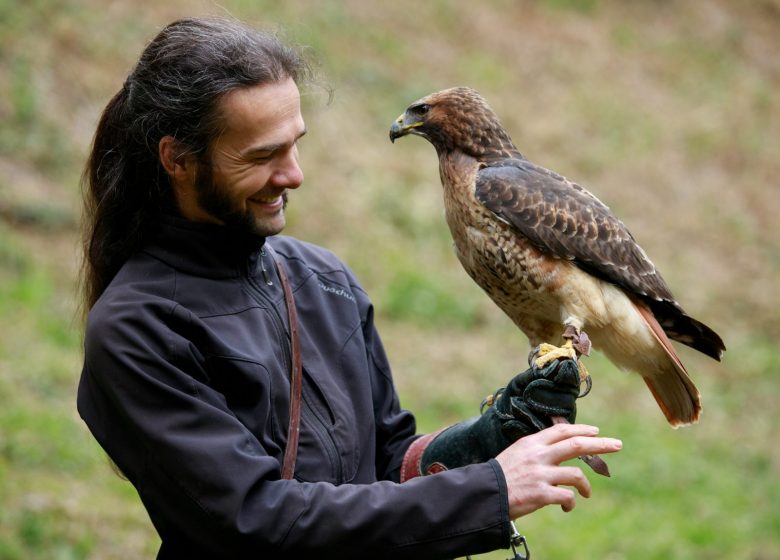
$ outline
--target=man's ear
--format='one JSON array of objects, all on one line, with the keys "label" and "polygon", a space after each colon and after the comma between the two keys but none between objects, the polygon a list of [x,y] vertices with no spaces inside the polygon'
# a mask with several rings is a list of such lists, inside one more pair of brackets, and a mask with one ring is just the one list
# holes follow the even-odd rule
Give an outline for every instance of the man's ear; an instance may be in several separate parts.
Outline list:
[{"label": "man's ear", "polygon": [[176,139],[171,136],[165,136],[160,139],[158,147],[158,153],[161,164],[169,176],[172,184],[175,188],[186,187],[194,183],[196,170],[193,158],[182,150],[181,145]]}]

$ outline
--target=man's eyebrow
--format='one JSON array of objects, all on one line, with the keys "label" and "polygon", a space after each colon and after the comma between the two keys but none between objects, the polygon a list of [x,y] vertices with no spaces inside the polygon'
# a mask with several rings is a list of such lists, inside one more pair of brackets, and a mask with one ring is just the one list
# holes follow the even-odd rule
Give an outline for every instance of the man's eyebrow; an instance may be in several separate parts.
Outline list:
[{"label": "man's eyebrow", "polygon": [[255,154],[264,153],[268,154],[276,152],[277,150],[287,148],[296,142],[306,134],[308,130],[304,128],[295,138],[292,143],[284,142],[251,147],[246,150],[242,155],[245,157],[254,155]]}]

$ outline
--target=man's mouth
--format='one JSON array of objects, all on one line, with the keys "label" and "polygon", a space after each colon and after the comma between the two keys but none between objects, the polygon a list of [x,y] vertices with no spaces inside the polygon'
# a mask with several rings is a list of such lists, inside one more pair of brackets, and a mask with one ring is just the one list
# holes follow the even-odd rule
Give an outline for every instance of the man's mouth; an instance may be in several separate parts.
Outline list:
[{"label": "man's mouth", "polygon": [[259,196],[248,199],[253,203],[260,204],[270,206],[275,206],[281,204],[283,199],[283,195],[279,194],[277,195]]}]

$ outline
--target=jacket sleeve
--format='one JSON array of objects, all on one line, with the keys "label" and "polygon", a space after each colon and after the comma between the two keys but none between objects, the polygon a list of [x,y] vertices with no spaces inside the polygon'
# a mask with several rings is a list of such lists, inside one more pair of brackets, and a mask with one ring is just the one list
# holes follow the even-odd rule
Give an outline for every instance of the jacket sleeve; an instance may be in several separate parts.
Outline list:
[{"label": "jacket sleeve", "polygon": [[[399,484],[388,480],[359,486],[280,480],[280,465],[231,412],[223,396],[208,386],[203,357],[189,340],[181,335],[191,318],[185,311],[169,302],[165,305],[117,305],[89,321],[85,343],[85,363],[78,395],[78,409],[97,440],[136,487],[166,545],[166,535],[185,535],[188,547],[204,556],[236,558],[311,554],[321,558],[443,558],[461,556],[509,546],[506,485],[501,470],[495,460]],[[386,420],[381,445],[388,468],[405,451],[413,426],[405,413],[398,411],[393,392],[388,402],[378,403]]]}]

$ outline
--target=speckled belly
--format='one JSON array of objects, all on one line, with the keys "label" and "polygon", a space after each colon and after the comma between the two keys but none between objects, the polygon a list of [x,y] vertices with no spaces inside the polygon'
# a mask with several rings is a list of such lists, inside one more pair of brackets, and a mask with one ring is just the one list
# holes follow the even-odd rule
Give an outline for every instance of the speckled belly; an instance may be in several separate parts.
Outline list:
[{"label": "speckled belly", "polygon": [[477,201],[474,195],[474,183],[479,166],[476,160],[463,154],[451,154],[448,159],[440,160],[440,172],[444,189],[444,202],[446,219],[452,235],[456,253],[462,265],[472,278],[529,338],[533,346],[543,341],[556,342],[562,332],[562,310],[557,290],[562,283],[560,274],[569,264],[544,255],[529,242]]},{"label": "speckled belly", "polygon": [[459,260],[469,275],[535,344],[544,341],[556,340],[562,332],[562,309],[556,290],[559,283],[559,265],[565,264],[544,255],[529,242],[491,215],[487,209],[475,208],[471,213],[447,216]]}]

